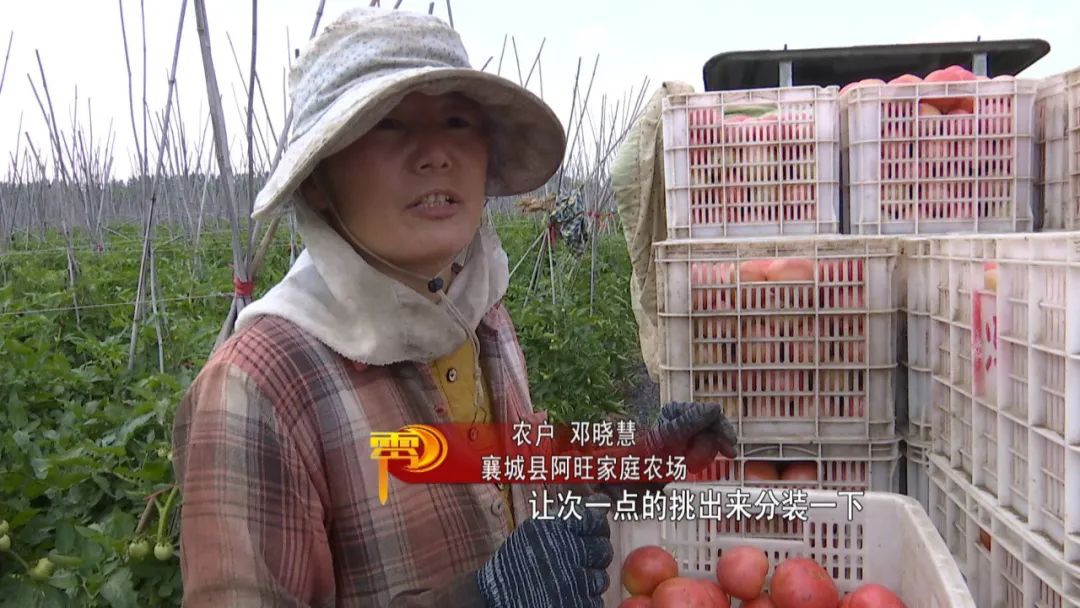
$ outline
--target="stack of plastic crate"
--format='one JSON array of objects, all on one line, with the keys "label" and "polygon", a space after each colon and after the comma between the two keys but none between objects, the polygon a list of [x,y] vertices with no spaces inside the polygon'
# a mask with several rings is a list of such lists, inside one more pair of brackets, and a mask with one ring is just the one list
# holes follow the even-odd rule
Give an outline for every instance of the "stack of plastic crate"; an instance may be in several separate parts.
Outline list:
[{"label": "stack of plastic crate", "polygon": [[656,244],[660,335],[663,342],[661,386],[662,401],[691,400],[722,406],[740,435],[739,456],[735,461],[718,460],[704,477],[723,484],[805,488],[897,491],[899,487],[899,437],[895,424],[897,317],[895,275],[899,254],[896,238],[840,236],[839,108],[837,88],[785,87],[671,96],[664,101],[663,115],[668,241]]},{"label": "stack of plastic crate", "polygon": [[1080,382],[1080,271],[1080,233],[1061,232],[1024,235],[984,235],[931,239],[924,257],[929,288],[932,385],[929,407],[930,448],[928,501],[931,518],[947,542],[980,606],[1080,606]]},{"label": "stack of plastic crate", "polygon": [[842,154],[845,158],[843,184],[843,214],[845,230],[856,235],[901,235],[902,315],[905,348],[901,349],[903,387],[897,402],[906,463],[903,490],[928,507],[930,435],[929,404],[933,396],[932,349],[970,353],[970,335],[966,351],[956,351],[957,342],[935,343],[933,329],[939,321],[931,315],[933,294],[927,290],[928,254],[933,244],[971,234],[1031,233],[1040,214],[1039,121],[1036,109],[1039,81],[1002,76],[992,79],[970,76],[973,80],[955,82],[899,81],[887,84],[860,84],[848,87],[840,97]]},{"label": "stack of plastic crate", "polygon": [[930,451],[930,406],[932,383],[932,370],[930,364],[931,299],[935,296],[928,284],[931,239],[923,237],[906,237],[901,240],[901,318],[904,337],[900,368],[904,386],[898,397],[899,422],[904,440],[905,477],[904,492],[917,499],[924,508],[928,508],[928,458]]},{"label": "stack of plastic crate", "polygon": [[1037,148],[1035,103],[1038,81],[1003,77],[959,82],[926,82],[855,86],[841,95],[842,141],[846,163],[843,183],[845,227],[853,234],[1015,233],[1032,231],[1034,223]]},{"label": "stack of plastic crate", "polygon": [[1043,79],[1039,84],[1036,106],[1040,157],[1039,178],[1039,192],[1043,214],[1042,229],[1052,231],[1071,231],[1080,230],[1080,68]]}]

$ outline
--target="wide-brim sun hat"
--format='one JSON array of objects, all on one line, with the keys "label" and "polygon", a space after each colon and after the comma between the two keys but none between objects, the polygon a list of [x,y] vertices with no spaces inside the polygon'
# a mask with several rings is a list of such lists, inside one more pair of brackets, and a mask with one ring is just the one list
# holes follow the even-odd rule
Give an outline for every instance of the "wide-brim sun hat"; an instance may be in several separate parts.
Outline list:
[{"label": "wide-brim sun hat", "polygon": [[294,121],[280,162],[256,197],[252,218],[261,222],[283,211],[301,184],[321,160],[347,147],[381,120],[408,94],[416,92],[432,95],[458,92],[483,106],[488,123],[490,144],[486,196],[508,196],[530,192],[542,187],[561,166],[566,146],[564,127],[551,108],[535,94],[508,79],[473,68],[459,34],[439,17],[407,11],[362,7],[345,12],[308,43],[290,72],[289,83]]}]

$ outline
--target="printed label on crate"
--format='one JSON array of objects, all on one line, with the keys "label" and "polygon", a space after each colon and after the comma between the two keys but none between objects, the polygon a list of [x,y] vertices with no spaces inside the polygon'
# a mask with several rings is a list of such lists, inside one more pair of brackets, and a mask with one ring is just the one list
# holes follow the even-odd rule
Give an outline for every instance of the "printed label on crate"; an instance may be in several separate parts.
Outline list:
[{"label": "printed label on crate", "polygon": [[996,301],[996,293],[977,290],[972,291],[973,304],[972,335],[973,390],[976,397],[981,397],[993,404],[997,403],[998,337],[998,321]]}]

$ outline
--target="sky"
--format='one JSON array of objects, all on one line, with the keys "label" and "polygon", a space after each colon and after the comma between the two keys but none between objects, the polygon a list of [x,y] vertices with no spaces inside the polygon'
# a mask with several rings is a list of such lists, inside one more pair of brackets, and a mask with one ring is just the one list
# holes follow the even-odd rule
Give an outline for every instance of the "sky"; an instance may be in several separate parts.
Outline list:
[{"label": "sky", "polygon": [[[589,105],[598,116],[604,94],[611,104],[639,90],[646,77],[650,96],[662,80],[681,80],[703,91],[702,66],[714,54],[733,51],[976,40],[1040,37],[1052,46],[1049,54],[1019,76],[1039,79],[1080,66],[1080,3],[1075,0],[1037,0],[1030,2],[995,0],[911,0],[891,3],[787,1],[726,3],[702,0],[450,0],[453,21],[476,68],[492,58],[488,70],[495,71],[506,40],[501,74],[518,82],[514,43],[525,75],[541,47],[540,70],[527,85],[553,107],[565,124],[569,123],[574,78],[580,60],[583,89],[597,66]],[[0,99],[0,179],[8,177],[17,141],[25,149],[27,135],[40,152],[49,149],[45,122],[27,77],[43,92],[35,53],[40,55],[60,130],[70,133],[73,111],[85,131],[93,124],[95,146],[103,148],[111,125],[116,151],[114,173],[121,178],[130,174],[133,142],[120,15],[122,5],[127,29],[138,127],[141,139],[142,55],[140,0],[0,0],[0,54],[12,46]],[[280,130],[286,112],[284,84],[291,48],[300,47],[310,32],[319,0],[258,0],[257,68],[274,128]],[[235,158],[243,153],[243,114],[246,92],[236,65],[237,59],[246,77],[251,55],[252,2],[243,0],[206,0],[213,54]],[[182,0],[141,0],[145,3],[147,104],[153,114],[163,113]],[[194,2],[189,0],[177,70],[180,112],[193,146],[206,122],[206,87],[195,25]],[[347,8],[369,1],[327,0],[322,25]],[[429,0],[402,0],[401,9],[428,12]],[[435,14],[449,21],[447,0],[435,0]]]}]

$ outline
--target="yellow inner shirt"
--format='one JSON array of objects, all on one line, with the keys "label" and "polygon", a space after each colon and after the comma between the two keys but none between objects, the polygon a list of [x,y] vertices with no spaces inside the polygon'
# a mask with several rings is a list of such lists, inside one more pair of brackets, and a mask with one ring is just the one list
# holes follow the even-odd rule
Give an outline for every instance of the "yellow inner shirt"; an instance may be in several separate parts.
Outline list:
[{"label": "yellow inner shirt", "polygon": [[[492,414],[488,382],[481,372],[481,394],[480,409],[478,413],[474,405],[475,389],[474,369],[475,365],[473,342],[468,340],[454,352],[433,362],[436,378],[443,394],[448,403],[451,422],[468,424],[474,422],[481,424],[492,422]],[[501,490],[507,509],[510,530],[514,529],[514,513],[508,483]]]}]

